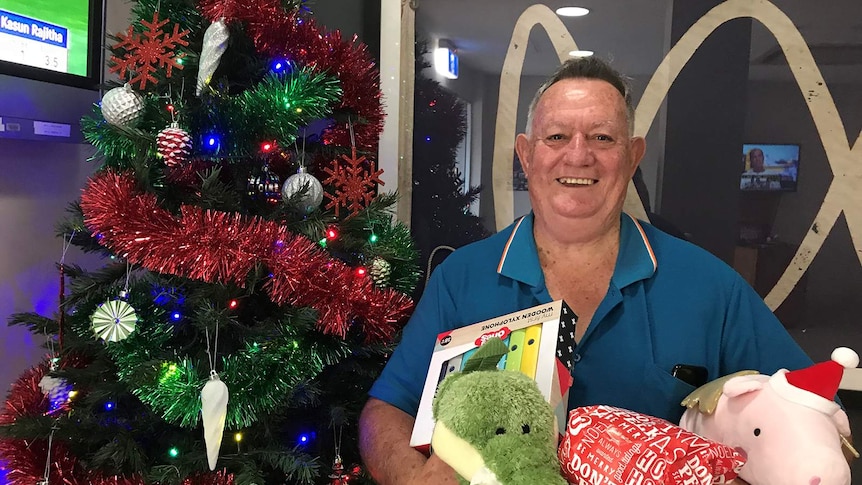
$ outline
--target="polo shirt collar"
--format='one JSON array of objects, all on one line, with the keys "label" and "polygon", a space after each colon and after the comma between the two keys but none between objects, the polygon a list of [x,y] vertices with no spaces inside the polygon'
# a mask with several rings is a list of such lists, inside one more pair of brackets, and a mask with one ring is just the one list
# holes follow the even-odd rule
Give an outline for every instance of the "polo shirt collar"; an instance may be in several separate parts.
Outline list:
[{"label": "polo shirt collar", "polygon": [[516,280],[534,287],[543,286],[544,278],[539,261],[535,240],[533,234],[533,213],[531,212],[516,221],[513,225],[512,231],[504,248],[498,264],[497,271],[500,275]]},{"label": "polo shirt collar", "polygon": [[627,213],[623,213],[621,217],[620,250],[612,280],[618,288],[623,288],[638,281],[652,277],[657,269],[658,263],[651,244],[640,222]]},{"label": "polo shirt collar", "polygon": [[[624,213],[621,217],[620,250],[612,280],[617,287],[621,288],[654,275],[658,263],[651,245],[641,224],[630,215]],[[533,235],[533,213],[531,212],[516,221],[505,245],[498,264],[497,272],[501,275],[535,287],[543,286],[544,280]]]}]

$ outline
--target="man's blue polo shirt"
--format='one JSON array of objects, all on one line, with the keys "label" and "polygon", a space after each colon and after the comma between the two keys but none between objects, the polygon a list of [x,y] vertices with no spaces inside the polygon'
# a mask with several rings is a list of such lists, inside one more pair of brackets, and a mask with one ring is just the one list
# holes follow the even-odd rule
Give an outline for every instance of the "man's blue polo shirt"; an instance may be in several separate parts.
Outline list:
[{"label": "man's blue polo shirt", "polygon": [[[797,369],[813,364],[755,292],[733,269],[698,247],[624,215],[621,219],[620,250],[609,288],[575,351],[574,383],[570,391],[569,408],[595,404],[613,405],[677,422],[684,409],[679,403],[694,387],[670,375],[674,365],[683,364],[706,367],[709,380],[740,370],[751,369],[770,375],[780,368]],[[369,394],[415,416],[437,334],[446,331],[551,301],[538,258],[533,232],[533,214],[522,217],[500,233],[455,251],[435,270],[395,352]]]}]

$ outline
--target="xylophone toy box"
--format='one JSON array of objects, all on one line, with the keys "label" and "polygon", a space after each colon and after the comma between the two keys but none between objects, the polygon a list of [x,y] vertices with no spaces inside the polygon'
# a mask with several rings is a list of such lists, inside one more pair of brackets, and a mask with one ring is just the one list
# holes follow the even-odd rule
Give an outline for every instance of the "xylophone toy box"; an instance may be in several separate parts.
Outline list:
[{"label": "xylophone toy box", "polygon": [[546,400],[554,407],[558,425],[563,426],[566,421],[568,391],[572,381],[571,373],[573,365],[572,358],[575,347],[574,334],[577,317],[562,299],[553,302],[522,310],[439,334],[437,338],[423,389],[411,438],[411,446],[428,454],[434,425],[432,414],[432,403],[438,384],[450,373],[460,371],[466,361],[486,339],[499,336],[507,345],[510,351],[501,360],[498,367],[508,371],[521,372],[534,379]]}]

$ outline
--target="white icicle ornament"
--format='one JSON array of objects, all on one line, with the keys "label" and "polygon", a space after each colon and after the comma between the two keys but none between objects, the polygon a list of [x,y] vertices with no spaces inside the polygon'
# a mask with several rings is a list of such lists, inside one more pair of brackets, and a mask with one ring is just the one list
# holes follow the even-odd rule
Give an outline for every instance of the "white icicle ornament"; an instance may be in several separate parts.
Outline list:
[{"label": "white icicle ornament", "polygon": [[207,451],[208,464],[211,471],[215,471],[224,432],[229,391],[225,383],[220,380],[216,372],[212,370],[210,378],[201,391],[201,410],[204,428],[204,435]]},{"label": "white icicle ornament", "polygon": [[208,27],[204,33],[203,46],[200,58],[196,89],[196,96],[200,96],[206,86],[210,84],[213,75],[219,64],[221,58],[226,49],[230,35],[224,19],[219,19]]}]

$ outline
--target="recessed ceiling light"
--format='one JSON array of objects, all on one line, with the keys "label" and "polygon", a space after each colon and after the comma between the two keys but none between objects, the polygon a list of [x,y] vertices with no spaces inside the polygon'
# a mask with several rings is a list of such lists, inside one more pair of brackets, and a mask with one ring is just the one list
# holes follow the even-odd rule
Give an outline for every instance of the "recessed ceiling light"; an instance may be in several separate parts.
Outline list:
[{"label": "recessed ceiling light", "polygon": [[571,57],[588,57],[593,55],[595,51],[587,50],[574,50],[567,53]]},{"label": "recessed ceiling light", "polygon": [[570,6],[572,7],[563,7],[556,9],[556,14],[561,16],[572,17],[578,17],[587,15],[591,11],[587,8]]}]

